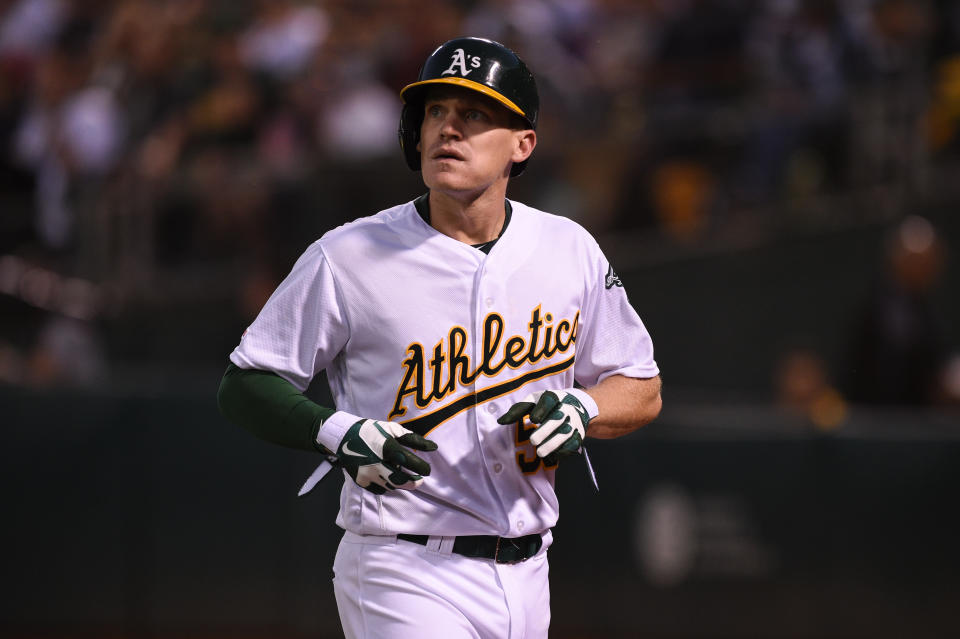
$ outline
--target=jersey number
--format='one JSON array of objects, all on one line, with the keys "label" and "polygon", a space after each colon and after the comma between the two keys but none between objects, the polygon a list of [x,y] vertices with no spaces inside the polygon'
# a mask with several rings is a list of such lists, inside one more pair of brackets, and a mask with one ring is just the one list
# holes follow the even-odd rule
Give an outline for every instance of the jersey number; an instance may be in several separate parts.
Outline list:
[{"label": "jersey number", "polygon": [[537,456],[535,448],[529,441],[532,432],[536,429],[537,425],[525,420],[521,420],[517,425],[516,438],[517,449],[516,458],[519,466],[523,473],[528,474],[536,473],[542,468],[548,470],[553,470],[558,466],[558,462],[550,463],[546,463],[541,457]]}]

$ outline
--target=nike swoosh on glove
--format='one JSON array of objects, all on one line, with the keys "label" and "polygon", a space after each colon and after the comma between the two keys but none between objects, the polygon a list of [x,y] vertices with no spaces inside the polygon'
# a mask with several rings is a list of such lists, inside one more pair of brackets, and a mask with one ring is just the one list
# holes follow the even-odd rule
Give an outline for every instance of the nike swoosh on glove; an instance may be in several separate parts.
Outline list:
[{"label": "nike swoosh on glove", "polygon": [[[586,428],[592,418],[590,410],[597,414],[596,403],[583,391],[572,389],[552,391],[543,391],[529,394],[522,401],[515,404],[505,413],[497,419],[499,424],[515,424],[528,415],[530,421],[538,426],[530,436],[530,443],[535,446],[537,455],[550,464],[555,463],[560,455],[568,455],[580,451],[585,435]],[[590,409],[584,406],[586,402]]]},{"label": "nike swoosh on glove", "polygon": [[394,489],[414,490],[422,484],[424,476],[428,476],[431,471],[430,464],[408,450],[431,451],[438,449],[436,444],[394,422],[383,422],[370,419],[360,419],[349,428],[341,440],[336,455],[344,469],[359,486],[376,494],[381,494]]}]

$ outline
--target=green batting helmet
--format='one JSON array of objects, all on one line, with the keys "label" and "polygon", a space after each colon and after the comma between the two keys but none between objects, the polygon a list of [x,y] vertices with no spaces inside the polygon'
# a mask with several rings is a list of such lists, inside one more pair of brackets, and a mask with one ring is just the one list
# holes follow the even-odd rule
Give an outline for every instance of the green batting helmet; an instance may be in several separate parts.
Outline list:
[{"label": "green batting helmet", "polygon": [[[449,84],[473,90],[490,97],[521,117],[531,129],[536,129],[539,109],[539,98],[534,77],[525,64],[512,50],[492,40],[472,37],[464,37],[448,41],[436,49],[427,59],[420,72],[418,80],[402,89],[400,95],[404,103],[398,131],[401,146],[408,166],[415,171],[421,171],[420,153],[417,149],[423,115],[425,89],[434,84]],[[523,161],[512,166],[511,176],[515,177],[523,172],[528,161]]]}]

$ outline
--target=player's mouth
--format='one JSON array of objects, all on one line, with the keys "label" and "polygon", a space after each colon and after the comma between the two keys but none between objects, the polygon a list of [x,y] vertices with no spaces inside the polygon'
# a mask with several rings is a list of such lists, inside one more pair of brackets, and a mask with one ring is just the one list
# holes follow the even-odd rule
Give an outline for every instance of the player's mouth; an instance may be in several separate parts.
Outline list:
[{"label": "player's mouth", "polygon": [[431,158],[435,160],[456,160],[461,161],[465,160],[465,156],[453,148],[447,147],[441,147],[432,154]]}]

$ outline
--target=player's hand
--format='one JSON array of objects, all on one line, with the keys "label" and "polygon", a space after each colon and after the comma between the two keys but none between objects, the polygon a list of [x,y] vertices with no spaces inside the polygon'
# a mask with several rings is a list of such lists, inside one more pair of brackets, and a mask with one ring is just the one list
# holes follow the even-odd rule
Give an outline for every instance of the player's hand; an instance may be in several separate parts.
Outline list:
[{"label": "player's hand", "polygon": [[555,463],[559,456],[572,454],[580,451],[591,416],[576,395],[565,390],[535,392],[526,396],[523,401],[516,403],[504,414],[497,419],[499,424],[509,424],[518,422],[528,415],[532,423],[539,425],[530,436],[530,442],[536,449],[536,453],[548,463]]},{"label": "player's hand", "polygon": [[336,455],[345,470],[359,486],[377,494],[396,489],[415,490],[423,481],[423,477],[431,473],[430,464],[408,450],[432,451],[437,449],[437,444],[407,429],[398,423],[361,419],[355,423],[347,430],[338,447]]}]

